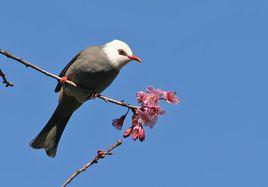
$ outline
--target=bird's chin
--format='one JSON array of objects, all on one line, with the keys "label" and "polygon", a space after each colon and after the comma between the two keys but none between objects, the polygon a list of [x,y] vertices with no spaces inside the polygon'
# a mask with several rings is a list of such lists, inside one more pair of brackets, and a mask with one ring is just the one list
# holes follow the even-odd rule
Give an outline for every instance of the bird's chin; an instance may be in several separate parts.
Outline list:
[{"label": "bird's chin", "polygon": [[120,68],[121,68],[128,64],[131,60],[127,59],[129,60],[125,60],[120,63]]}]

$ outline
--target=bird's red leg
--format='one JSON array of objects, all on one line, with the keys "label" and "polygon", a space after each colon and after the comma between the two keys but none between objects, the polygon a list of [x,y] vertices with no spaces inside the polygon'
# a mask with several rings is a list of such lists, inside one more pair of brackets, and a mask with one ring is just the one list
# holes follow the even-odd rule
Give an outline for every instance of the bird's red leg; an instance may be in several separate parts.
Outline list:
[{"label": "bird's red leg", "polygon": [[[102,95],[99,93],[95,93],[95,92],[89,96],[88,99],[96,99],[94,98],[98,97]],[[108,102],[108,99],[104,97],[101,99],[104,99],[105,102]]]},{"label": "bird's red leg", "polygon": [[89,95],[88,99],[94,99],[100,95],[100,93],[93,92],[91,95]]},{"label": "bird's red leg", "polygon": [[64,77],[61,78],[59,82],[61,83],[59,84],[63,84],[61,85],[65,84],[68,79],[65,75]]}]

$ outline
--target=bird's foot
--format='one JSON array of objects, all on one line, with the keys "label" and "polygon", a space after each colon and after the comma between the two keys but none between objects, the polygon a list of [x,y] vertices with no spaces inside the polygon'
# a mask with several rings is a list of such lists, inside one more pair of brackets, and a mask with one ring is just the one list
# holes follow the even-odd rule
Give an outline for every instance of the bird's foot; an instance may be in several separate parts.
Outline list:
[{"label": "bird's foot", "polygon": [[90,99],[94,99],[99,96],[100,96],[100,93],[93,92],[88,98],[90,101]]},{"label": "bird's foot", "polygon": [[59,82],[61,83],[59,84],[63,84],[61,85],[65,84],[68,79],[65,75],[64,77],[61,78]]}]

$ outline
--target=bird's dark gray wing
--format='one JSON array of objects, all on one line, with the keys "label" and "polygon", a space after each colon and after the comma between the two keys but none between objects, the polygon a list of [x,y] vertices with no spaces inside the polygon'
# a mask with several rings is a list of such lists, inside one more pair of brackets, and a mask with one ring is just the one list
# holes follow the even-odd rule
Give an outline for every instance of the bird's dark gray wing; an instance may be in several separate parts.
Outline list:
[{"label": "bird's dark gray wing", "polygon": [[[62,71],[60,74],[60,77],[67,76],[69,80],[70,80],[82,87],[89,89],[95,89],[101,91],[107,87],[112,81],[116,76],[120,70],[117,69],[109,63],[108,58],[100,46],[92,46],[82,51],[74,57]],[[60,91],[62,85],[59,82],[54,92]]]},{"label": "bird's dark gray wing", "polygon": [[[59,75],[59,77],[63,77],[68,69],[79,57],[81,53],[81,52],[77,54],[64,68]],[[55,92],[59,92],[62,86],[60,82],[59,81],[55,89]]]}]

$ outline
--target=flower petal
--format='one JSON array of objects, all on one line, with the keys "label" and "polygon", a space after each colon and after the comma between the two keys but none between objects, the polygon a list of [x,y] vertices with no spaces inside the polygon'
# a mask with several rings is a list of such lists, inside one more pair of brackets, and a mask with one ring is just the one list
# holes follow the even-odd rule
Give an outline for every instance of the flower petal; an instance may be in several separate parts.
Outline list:
[{"label": "flower petal", "polygon": [[170,92],[167,92],[166,97],[166,101],[169,103],[174,104],[178,104],[179,103],[179,99],[176,95],[176,92],[172,91],[168,91]]},{"label": "flower petal", "polygon": [[144,92],[140,91],[136,93],[137,99],[137,100],[139,103],[143,103],[144,99],[145,99],[145,95],[146,95]]}]

